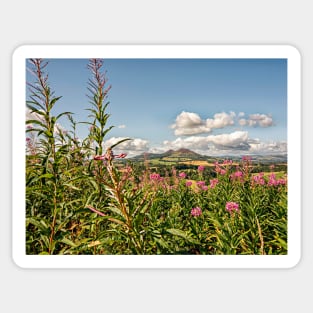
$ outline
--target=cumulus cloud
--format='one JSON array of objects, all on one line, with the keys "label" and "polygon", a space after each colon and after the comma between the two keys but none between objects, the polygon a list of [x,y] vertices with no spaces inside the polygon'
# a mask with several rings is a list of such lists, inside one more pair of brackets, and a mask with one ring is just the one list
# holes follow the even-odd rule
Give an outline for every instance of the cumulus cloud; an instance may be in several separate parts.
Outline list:
[{"label": "cumulus cloud", "polygon": [[287,143],[278,141],[274,142],[262,142],[258,139],[250,138],[247,131],[235,131],[235,132],[224,134],[201,136],[179,137],[172,141],[163,141],[163,148],[158,150],[163,151],[171,149],[176,150],[182,148],[190,149],[198,153],[203,154],[210,155],[233,154],[247,153],[256,154],[281,153],[287,153]]},{"label": "cumulus cloud", "polygon": [[215,114],[213,119],[209,119],[209,117],[206,121],[206,126],[211,129],[216,128],[225,128],[223,127],[234,125],[234,119],[236,116],[237,115],[233,112],[231,112],[228,114],[224,112],[220,113],[217,113]]},{"label": "cumulus cloud", "polygon": [[187,135],[191,135],[210,132],[211,128],[207,127],[205,121],[202,120],[198,114],[190,112],[187,112],[183,111],[183,112],[179,114],[176,118],[175,123],[170,128],[175,129],[174,133],[178,136],[183,135],[183,136]]},{"label": "cumulus cloud", "polygon": [[177,136],[186,136],[210,133],[215,129],[220,129],[225,128],[229,126],[239,125],[240,126],[259,127],[263,128],[273,126],[274,124],[272,116],[268,114],[262,114],[258,113],[249,115],[249,117],[245,118],[245,112],[239,112],[236,116],[236,112],[222,112],[214,114],[213,118],[209,118],[205,119],[201,118],[197,113],[182,111],[176,118],[175,123],[171,125],[171,128],[174,129],[174,134]]},{"label": "cumulus cloud", "polygon": [[208,149],[221,150],[249,150],[251,142],[257,142],[249,138],[248,132],[242,131],[235,131],[235,132],[227,134],[212,135],[206,136],[192,136],[183,138],[179,137],[173,141],[163,141],[163,145],[170,149],[175,149],[186,148],[191,149],[195,151],[208,151]]},{"label": "cumulus cloud", "polygon": [[166,148],[167,146],[167,149],[171,149],[176,150],[176,149],[185,148],[190,149],[195,151],[202,150],[206,150],[208,147],[208,142],[207,137],[194,136],[190,136],[190,137],[183,138],[179,137],[173,141],[164,141],[163,143]]},{"label": "cumulus cloud", "polygon": [[[123,142],[115,147],[114,150],[117,153],[125,153],[129,156],[131,156],[142,153],[143,152],[148,151],[149,147],[149,142],[146,140],[139,138],[135,138],[130,140]],[[105,149],[115,144],[119,141],[124,139],[124,137],[112,137],[105,141],[104,147]]]},{"label": "cumulus cloud", "polygon": [[118,126],[119,129],[123,129],[126,128],[126,125],[123,124]]},{"label": "cumulus cloud", "polygon": [[220,113],[216,113],[213,118],[209,118],[205,120],[201,118],[198,114],[191,112],[187,112],[183,111],[183,112],[179,114],[176,118],[175,123],[170,127],[175,130],[174,132],[176,136],[183,136],[200,134],[209,133],[214,129],[219,128],[223,128],[234,124],[234,119],[236,115],[233,111],[228,114],[224,112]]},{"label": "cumulus cloud", "polygon": [[274,125],[273,120],[271,115],[256,113],[258,114],[253,114],[249,115],[249,118],[247,119],[242,118],[238,120],[239,125],[243,126],[260,127],[269,127]]},{"label": "cumulus cloud", "polygon": [[242,131],[235,131],[235,132],[228,134],[212,135],[207,137],[208,142],[212,143],[215,147],[216,148],[220,150],[249,150],[250,146],[249,141],[248,132]]},{"label": "cumulus cloud", "polygon": [[250,152],[253,153],[273,153],[277,154],[282,153],[287,153],[287,142],[285,141],[275,141],[271,142],[262,142],[252,143],[251,145]]}]

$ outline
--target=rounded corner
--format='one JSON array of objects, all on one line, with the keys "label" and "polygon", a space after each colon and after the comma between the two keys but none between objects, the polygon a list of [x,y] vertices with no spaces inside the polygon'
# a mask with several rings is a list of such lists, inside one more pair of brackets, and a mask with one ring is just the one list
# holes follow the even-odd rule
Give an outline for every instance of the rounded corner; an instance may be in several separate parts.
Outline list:
[{"label": "rounded corner", "polygon": [[291,259],[290,264],[288,264],[287,269],[291,270],[295,269],[299,266],[302,261],[302,256],[300,252],[299,254],[295,256]]},{"label": "rounded corner", "polygon": [[11,260],[15,267],[19,268],[17,269],[21,269],[23,270],[27,268],[25,267],[23,262],[20,257],[18,257],[14,254],[11,255]]},{"label": "rounded corner", "polygon": [[14,48],[14,49],[12,53],[12,58],[14,59],[19,56],[22,55],[28,46],[29,45],[22,44]]},{"label": "rounded corner", "polygon": [[289,45],[286,45],[286,47],[290,53],[291,54],[295,56],[301,60],[302,56],[300,49],[295,45],[291,44],[287,44]]}]

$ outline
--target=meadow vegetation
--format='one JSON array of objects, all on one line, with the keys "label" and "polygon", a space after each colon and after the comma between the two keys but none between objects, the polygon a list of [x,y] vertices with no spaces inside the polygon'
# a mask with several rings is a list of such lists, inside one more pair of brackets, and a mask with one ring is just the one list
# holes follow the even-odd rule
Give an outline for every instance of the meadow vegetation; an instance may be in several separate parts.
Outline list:
[{"label": "meadow vegetation", "polygon": [[[26,254],[61,254],[66,255],[97,254],[215,254],[287,254],[287,177],[285,171],[275,171],[274,165],[268,172],[256,171],[250,157],[246,156],[235,162],[229,159],[208,163],[202,160],[198,162],[185,161],[196,168],[176,167],[172,159],[166,167],[159,170],[157,162],[150,164],[148,159],[143,165],[125,159],[127,152],[118,155],[113,151],[121,142],[132,139],[127,138],[104,150],[104,142],[113,126],[108,126],[109,116],[107,112],[109,90],[102,59],[89,59],[90,78],[87,87],[89,98],[89,120],[81,122],[88,125],[90,134],[85,138],[77,138],[76,130],[78,123],[70,111],[53,116],[54,108],[61,97],[55,95],[50,86],[47,73],[48,63],[41,59],[29,59],[29,69],[35,77],[34,82],[28,82],[29,94],[26,105],[31,110],[33,118],[26,120]],[[64,131],[58,120],[65,117],[69,119],[72,128]]]}]

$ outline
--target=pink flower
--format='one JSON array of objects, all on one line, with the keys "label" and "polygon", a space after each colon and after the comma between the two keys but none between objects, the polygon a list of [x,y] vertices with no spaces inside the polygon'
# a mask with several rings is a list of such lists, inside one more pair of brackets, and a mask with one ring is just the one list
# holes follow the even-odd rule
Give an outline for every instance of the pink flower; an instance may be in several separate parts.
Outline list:
[{"label": "pink flower", "polygon": [[200,216],[202,213],[202,211],[200,207],[194,207],[196,208],[192,208],[191,211],[191,215],[195,217]]},{"label": "pink flower", "polygon": [[201,186],[201,188],[203,191],[207,191],[208,190],[208,186],[204,185],[205,186]]},{"label": "pink flower", "polygon": [[233,161],[231,160],[227,160],[227,159],[223,161],[223,164],[226,165],[232,165]]},{"label": "pink flower", "polygon": [[252,159],[252,157],[250,156],[242,156],[242,161],[250,162]]},{"label": "pink flower", "polygon": [[243,176],[243,173],[240,171],[236,171],[234,176],[238,178],[239,176],[239,178]]},{"label": "pink flower", "polygon": [[220,172],[221,175],[225,175],[226,174],[226,170],[225,169],[221,169]]},{"label": "pink flower", "polygon": [[103,155],[98,155],[94,156],[94,160],[111,160],[115,158],[124,158],[128,155],[126,153],[122,153],[117,155],[115,155],[110,151],[105,154]]},{"label": "pink flower", "polygon": [[235,202],[227,202],[226,205],[226,210],[230,212],[234,211],[238,212],[239,210],[239,204]]},{"label": "pink flower", "polygon": [[190,187],[192,185],[192,181],[186,181],[185,185],[188,187]]},{"label": "pink flower", "polygon": [[215,187],[218,183],[219,182],[218,179],[211,179],[210,182],[210,188],[215,188]]},{"label": "pink flower", "polygon": [[205,167],[201,165],[198,166],[198,171],[200,172],[204,171]]},{"label": "pink flower", "polygon": [[279,179],[277,181],[278,186],[279,185],[286,185],[287,184],[287,180],[283,178]]},{"label": "pink flower", "polygon": [[94,155],[94,160],[105,160],[106,159],[105,155],[96,155],[95,157]]},{"label": "pink flower", "polygon": [[183,179],[187,178],[186,177],[186,174],[183,172],[181,172],[181,174],[180,172],[178,176]]},{"label": "pink flower", "polygon": [[150,180],[156,181],[160,181],[161,178],[159,174],[155,173],[151,173],[153,174],[150,174]]},{"label": "pink flower", "polygon": [[269,176],[269,177],[268,185],[270,186],[274,186],[278,185],[278,180],[277,182],[275,173],[271,173]]},{"label": "pink flower", "polygon": [[114,155],[115,158],[124,158],[128,155],[124,153],[122,153],[118,155]]},{"label": "pink flower", "polygon": [[264,173],[260,173],[254,176],[253,177],[253,181],[258,185],[264,185],[265,183],[265,181],[263,177],[264,177]]},{"label": "pink flower", "polygon": [[198,187],[201,187],[205,186],[205,182],[203,181],[199,181],[196,183]]}]

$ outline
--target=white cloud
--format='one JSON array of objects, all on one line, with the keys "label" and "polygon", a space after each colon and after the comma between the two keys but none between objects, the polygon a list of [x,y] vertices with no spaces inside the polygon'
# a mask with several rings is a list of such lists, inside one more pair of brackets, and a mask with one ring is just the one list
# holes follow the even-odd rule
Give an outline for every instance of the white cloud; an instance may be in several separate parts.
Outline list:
[{"label": "white cloud", "polygon": [[251,142],[256,142],[255,140],[251,140],[248,136],[248,132],[242,131],[236,131],[230,134],[226,134],[203,136],[192,136],[183,138],[179,137],[173,141],[164,141],[163,144],[169,149],[174,149],[187,148],[196,151],[208,151],[208,149],[223,150],[249,150]]},{"label": "white cloud", "polygon": [[281,142],[279,141],[267,143],[254,138],[250,138],[247,131],[236,131],[231,133],[215,135],[201,136],[179,137],[172,141],[164,141],[163,146],[158,149],[159,152],[171,149],[176,150],[182,148],[186,148],[201,154],[210,155],[234,154],[247,153],[255,154],[282,153],[287,153],[287,146],[286,142]]},{"label": "white cloud", "polygon": [[214,147],[220,150],[249,150],[250,146],[249,141],[248,132],[242,131],[235,131],[235,132],[228,134],[212,135],[207,137],[208,142],[213,143]]},{"label": "white cloud", "polygon": [[240,111],[237,115],[238,119],[236,119],[236,113],[232,112],[226,113],[227,112],[222,112],[214,114],[213,118],[202,119],[197,113],[182,111],[176,118],[175,123],[171,125],[171,128],[174,129],[174,134],[177,136],[187,136],[200,134],[211,133],[215,129],[220,129],[225,128],[229,126],[235,126],[235,124],[240,126],[261,127],[263,128],[273,126],[274,124],[272,116],[268,114],[262,114],[258,113],[249,115],[249,117],[245,119],[245,113]]},{"label": "white cloud", "polygon": [[170,128],[175,129],[174,133],[178,136],[183,135],[191,135],[210,132],[212,130],[205,125],[205,121],[202,120],[198,114],[190,112],[187,112],[183,111],[183,112],[179,114],[176,118],[175,123]]},{"label": "white cloud", "polygon": [[120,129],[122,129],[126,128],[126,125],[122,124],[124,125],[122,125],[116,126]]},{"label": "white cloud", "polygon": [[245,119],[243,118],[238,121],[239,125],[243,126],[260,127],[269,127],[274,125],[274,123],[271,115],[262,114],[256,113],[258,114],[251,114],[248,119]]},{"label": "white cloud", "polygon": [[[149,142],[146,140],[139,138],[135,138],[124,142],[118,145],[113,149],[115,153],[125,153],[129,156],[133,156],[137,154],[139,154],[143,152],[148,151],[149,147]],[[124,139],[126,137],[112,137],[105,141],[104,146],[105,149],[115,144],[119,141]]]},{"label": "white cloud", "polygon": [[272,142],[263,142],[253,143],[249,146],[251,146],[250,151],[252,153],[279,153],[287,153],[287,142],[283,141],[274,141]]},{"label": "white cloud", "polygon": [[167,149],[171,149],[176,150],[176,149],[185,148],[190,149],[195,151],[198,150],[206,150],[208,147],[208,142],[207,137],[194,136],[183,138],[179,137],[173,141],[164,141],[163,143],[166,148],[167,146]]},{"label": "white cloud", "polygon": [[234,119],[236,115],[233,111],[228,114],[224,112],[221,113],[217,113],[215,114],[213,119],[207,119],[206,122],[206,126],[209,128],[225,128],[223,127],[234,125]]},{"label": "white cloud", "polygon": [[183,112],[179,114],[176,118],[175,123],[170,127],[175,130],[174,132],[176,136],[182,136],[209,133],[213,130],[211,129],[223,128],[227,126],[230,126],[234,124],[234,119],[236,115],[233,111],[228,114],[224,112],[216,113],[213,117],[213,119],[209,118],[205,120],[201,119],[201,118],[198,114],[191,112],[187,112],[183,111]]}]

